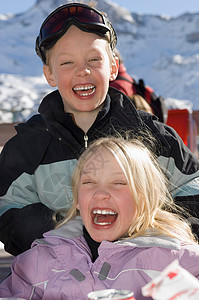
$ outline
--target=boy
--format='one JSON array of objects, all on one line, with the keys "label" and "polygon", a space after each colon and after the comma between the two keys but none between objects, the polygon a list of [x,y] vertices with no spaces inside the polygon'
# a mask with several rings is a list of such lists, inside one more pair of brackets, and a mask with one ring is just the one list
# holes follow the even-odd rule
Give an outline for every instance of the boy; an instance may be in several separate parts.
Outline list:
[{"label": "boy", "polygon": [[0,160],[0,239],[5,245],[5,250],[14,255],[18,254],[28,249],[34,239],[42,237],[43,233],[54,228],[52,217],[53,211],[64,207],[69,208],[72,202],[71,177],[74,167],[79,156],[89,143],[97,138],[118,132],[123,133],[130,130],[135,134],[151,132],[158,143],[157,154],[170,182],[170,188],[174,197],[186,204],[199,215],[196,199],[199,199],[199,163],[185,146],[174,130],[159,122],[150,115],[136,110],[130,100],[117,90],[109,87],[109,80],[113,80],[117,77],[118,61],[112,53],[117,41],[116,33],[107,18],[98,11],[85,4],[71,3],[60,7],[50,14],[42,24],[36,43],[36,50],[44,64],[43,71],[49,84],[59,89],[44,97],[39,109],[39,114],[33,117],[24,124],[17,126],[17,135],[6,144],[2,152]]}]

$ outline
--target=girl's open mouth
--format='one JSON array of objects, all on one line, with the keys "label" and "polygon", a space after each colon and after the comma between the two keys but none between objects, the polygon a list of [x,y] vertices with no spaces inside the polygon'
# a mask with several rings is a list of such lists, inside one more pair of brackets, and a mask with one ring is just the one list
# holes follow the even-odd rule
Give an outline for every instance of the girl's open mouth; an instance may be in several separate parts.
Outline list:
[{"label": "girl's open mouth", "polygon": [[79,96],[84,97],[92,95],[95,92],[96,88],[94,85],[89,85],[91,86],[81,86],[73,88],[73,91]]},{"label": "girl's open mouth", "polygon": [[104,210],[96,209],[94,209],[92,212],[92,217],[94,224],[103,226],[107,225],[111,225],[112,224],[116,221],[118,214],[115,212],[111,210],[102,209]]}]

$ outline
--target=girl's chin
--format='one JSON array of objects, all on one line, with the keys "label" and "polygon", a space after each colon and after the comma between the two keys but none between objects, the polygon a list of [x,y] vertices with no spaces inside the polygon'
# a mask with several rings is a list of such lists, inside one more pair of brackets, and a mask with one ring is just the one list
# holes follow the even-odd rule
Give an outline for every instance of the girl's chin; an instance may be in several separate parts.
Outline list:
[{"label": "girl's chin", "polygon": [[102,225],[96,224],[93,222],[92,222],[88,231],[93,240],[100,243],[101,242],[105,240],[111,242],[116,240],[119,238],[118,235],[118,230],[117,225],[115,228],[115,223],[117,222],[114,222],[110,224]]},{"label": "girl's chin", "polygon": [[110,235],[105,236],[107,235],[100,236],[96,236],[98,235],[94,234],[90,236],[92,237],[92,239],[97,242],[100,243],[105,240],[111,242],[112,242],[118,239],[117,237],[113,239],[113,235],[109,236]]}]

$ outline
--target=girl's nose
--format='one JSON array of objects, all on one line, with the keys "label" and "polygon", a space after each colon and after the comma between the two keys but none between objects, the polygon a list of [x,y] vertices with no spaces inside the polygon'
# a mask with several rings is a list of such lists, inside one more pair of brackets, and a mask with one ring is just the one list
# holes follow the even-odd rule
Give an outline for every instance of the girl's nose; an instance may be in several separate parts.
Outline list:
[{"label": "girl's nose", "polygon": [[104,190],[99,190],[95,191],[94,195],[94,199],[99,200],[106,200],[110,199],[111,196],[110,193]]}]

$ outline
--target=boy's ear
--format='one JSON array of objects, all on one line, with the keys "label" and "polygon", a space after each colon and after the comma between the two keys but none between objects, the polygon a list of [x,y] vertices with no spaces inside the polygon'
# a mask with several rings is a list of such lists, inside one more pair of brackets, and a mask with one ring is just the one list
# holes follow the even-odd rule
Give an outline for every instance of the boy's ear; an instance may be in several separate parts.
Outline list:
[{"label": "boy's ear", "polygon": [[119,58],[116,56],[115,56],[112,63],[111,68],[111,72],[109,80],[111,81],[115,80],[118,74],[119,62]]},{"label": "boy's ear", "polygon": [[80,207],[79,209],[79,203],[78,204],[77,202],[76,207],[79,211]]},{"label": "boy's ear", "polygon": [[51,71],[49,66],[48,65],[44,65],[43,68],[43,72],[48,83],[51,87],[56,87],[57,85],[52,72]]}]

